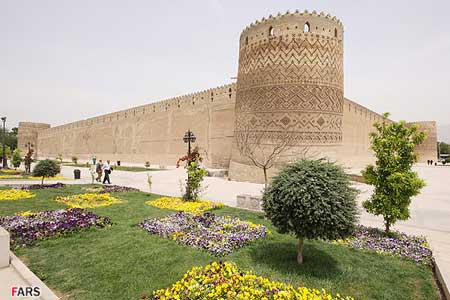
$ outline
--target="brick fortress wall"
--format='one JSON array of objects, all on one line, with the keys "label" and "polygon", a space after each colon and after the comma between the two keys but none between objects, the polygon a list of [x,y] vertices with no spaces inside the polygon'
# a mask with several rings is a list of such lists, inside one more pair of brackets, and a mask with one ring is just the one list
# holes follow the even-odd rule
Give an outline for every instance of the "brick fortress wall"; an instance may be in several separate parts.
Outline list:
[{"label": "brick fortress wall", "polygon": [[[68,160],[74,155],[82,159],[89,159],[95,154],[98,159],[145,164],[146,160],[153,164],[174,165],[179,157],[186,153],[186,146],[181,139],[189,128],[197,135],[197,144],[202,150],[206,166],[212,168],[229,168],[231,179],[262,182],[262,171],[256,168],[237,152],[235,137],[251,123],[252,130],[274,136],[284,131],[292,132],[299,148],[307,146],[310,157],[327,157],[349,167],[361,168],[374,160],[368,135],[373,129],[373,122],[383,120],[380,115],[344,97],[343,84],[343,26],[339,20],[323,13],[305,12],[285,13],[256,22],[245,29],[240,36],[238,78],[237,84],[231,84],[83,120],[51,128],[48,124],[21,122],[19,126],[19,148],[29,141],[37,146],[39,158],[56,157],[61,154]],[[430,132],[427,140],[418,150],[421,160],[431,159],[436,150],[436,122],[419,122],[419,127]],[[275,167],[269,175],[277,171]]]}]

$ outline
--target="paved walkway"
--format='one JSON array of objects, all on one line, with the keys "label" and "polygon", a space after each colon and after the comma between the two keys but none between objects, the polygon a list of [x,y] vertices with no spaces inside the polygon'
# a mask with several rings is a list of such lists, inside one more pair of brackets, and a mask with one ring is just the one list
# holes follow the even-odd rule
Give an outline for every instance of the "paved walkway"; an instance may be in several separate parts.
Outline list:
[{"label": "paved walkway", "polygon": [[[416,169],[427,184],[420,195],[414,198],[411,205],[411,220],[399,222],[393,228],[408,233],[426,235],[432,247],[443,276],[447,281],[447,286],[450,286],[450,167],[438,166],[417,166]],[[185,170],[180,168],[161,171],[143,172],[130,172],[113,170],[111,177],[112,184],[131,186],[146,192],[150,191],[147,182],[147,174],[151,175],[153,183],[151,192],[162,195],[181,196],[181,183],[186,179]],[[207,177],[204,182],[205,190],[202,198],[223,203],[230,206],[236,206],[236,195],[243,194],[260,195],[263,189],[263,184],[229,181],[223,178]],[[361,209],[361,216],[360,223],[365,225],[383,227],[382,218],[371,215]],[[361,191],[358,199],[360,203],[369,197],[372,191],[372,186],[357,183],[356,188]],[[79,168],[81,172],[81,180],[70,180],[65,183],[91,183],[91,177],[87,168]],[[63,176],[73,179],[73,170],[76,168],[64,166],[62,172]],[[6,184],[4,180],[0,184]]]}]

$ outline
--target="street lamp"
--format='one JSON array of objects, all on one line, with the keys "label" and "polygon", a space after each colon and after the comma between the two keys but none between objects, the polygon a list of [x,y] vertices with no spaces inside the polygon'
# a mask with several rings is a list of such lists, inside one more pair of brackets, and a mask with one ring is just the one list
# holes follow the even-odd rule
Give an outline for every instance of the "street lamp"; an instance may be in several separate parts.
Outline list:
[{"label": "street lamp", "polygon": [[31,151],[29,150],[35,146],[30,142],[27,142],[25,145],[25,146],[28,150],[29,153]]},{"label": "street lamp", "polygon": [[[196,140],[196,138],[193,132],[189,129],[185,134],[183,138],[184,143],[188,143],[188,154],[187,163],[189,166],[191,158],[191,156],[190,158],[191,150],[191,141],[193,144]],[[191,180],[188,171],[188,174],[186,190],[187,199],[191,199],[192,198],[190,188],[190,182]]]},{"label": "street lamp", "polygon": [[3,142],[2,149],[2,156],[3,168],[7,168],[6,153],[6,126],[5,128],[6,117],[2,117],[1,119],[3,122],[3,137],[2,144]]},{"label": "street lamp", "polygon": [[189,129],[185,134],[183,138],[183,141],[186,143],[188,143],[188,155],[192,154],[191,153],[191,142],[195,144],[196,138],[193,132]]}]

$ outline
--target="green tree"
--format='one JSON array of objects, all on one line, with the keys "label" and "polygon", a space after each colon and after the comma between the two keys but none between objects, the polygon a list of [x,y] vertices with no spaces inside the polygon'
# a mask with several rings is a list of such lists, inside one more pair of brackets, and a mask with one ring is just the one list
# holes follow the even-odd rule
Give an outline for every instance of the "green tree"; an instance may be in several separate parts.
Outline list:
[{"label": "green tree", "polygon": [[[12,154],[11,149],[9,146],[6,146],[5,149],[6,157],[9,158],[10,158]],[[4,157],[3,156],[3,148],[1,144],[0,145],[0,158]]]},{"label": "green tree", "polygon": [[[14,151],[17,147],[17,127],[15,127],[10,130],[11,129],[6,128],[5,141],[5,145],[11,149],[11,151]],[[3,130],[0,130],[0,142],[4,141],[3,140]]]},{"label": "green tree", "polygon": [[297,261],[300,265],[303,261],[303,245],[304,239],[327,239],[331,240],[346,238],[354,232],[358,217],[356,199],[357,191],[351,187],[350,179],[341,166],[323,160],[300,160],[282,169],[278,175],[274,177],[271,184],[265,189],[263,197],[263,209],[268,217],[280,233],[293,233],[298,239],[298,250]]},{"label": "green tree", "polygon": [[15,168],[19,168],[22,161],[22,157],[20,152],[19,149],[17,149],[13,152],[12,159],[12,163],[14,167]]},{"label": "green tree", "polygon": [[438,142],[439,152],[441,154],[450,154],[450,145],[444,142]]},{"label": "green tree", "polygon": [[389,114],[385,112],[382,123],[375,122],[374,126],[377,131],[370,133],[372,148],[375,153],[376,159],[375,165],[370,165],[362,172],[366,183],[373,185],[375,189],[370,199],[363,203],[364,208],[369,212],[376,215],[382,215],[384,219],[385,231],[389,234],[391,226],[399,220],[407,220],[410,216],[409,207],[411,202],[411,198],[419,193],[421,188],[425,186],[425,182],[418,177],[417,173],[412,171],[412,165],[417,161],[417,157],[414,151],[416,146],[422,143],[425,138],[425,133],[418,130],[417,126],[413,125],[407,127],[405,121],[395,122],[387,122]]},{"label": "green tree", "polygon": [[60,171],[60,166],[57,161],[53,160],[46,159],[46,160],[39,161],[33,170],[33,176],[39,177],[43,177],[42,178],[41,184],[43,185],[44,179],[46,177],[52,177],[57,175]]}]

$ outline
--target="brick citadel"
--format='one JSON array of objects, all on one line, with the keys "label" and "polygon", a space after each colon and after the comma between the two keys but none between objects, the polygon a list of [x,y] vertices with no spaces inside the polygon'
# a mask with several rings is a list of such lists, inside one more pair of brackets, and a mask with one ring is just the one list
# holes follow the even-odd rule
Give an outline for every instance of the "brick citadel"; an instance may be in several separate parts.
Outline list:
[{"label": "brick citadel", "polygon": [[[149,162],[162,165],[174,165],[178,158],[186,152],[186,147],[182,140],[185,131],[190,128],[197,136],[197,144],[204,153],[206,167],[228,169],[230,178],[236,180],[261,181],[260,172],[249,159],[241,155],[236,146],[236,137],[250,128],[253,133],[263,132],[268,136],[275,137],[286,132],[292,133],[292,141],[298,149],[308,147],[308,151],[319,157],[327,157],[349,167],[362,167],[373,160],[369,137],[374,122],[382,120],[382,116],[344,97],[343,76],[343,53],[344,31],[342,23],[335,17],[323,13],[295,11],[265,18],[250,25],[241,33],[239,44],[238,82],[133,108],[54,127],[48,124],[24,122],[19,123],[19,146],[24,152],[28,141],[34,145],[38,158],[56,157],[60,154],[67,158],[74,155],[82,159],[88,159],[95,154],[98,158],[137,163]],[[436,125],[434,121],[416,123],[429,134],[426,140],[418,149],[420,162],[436,158]]]}]

